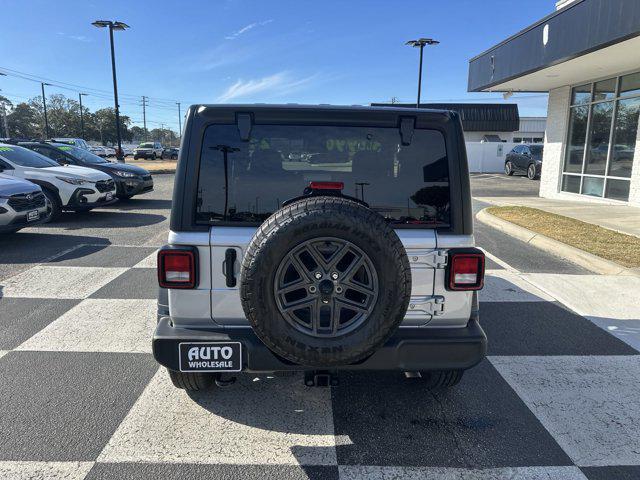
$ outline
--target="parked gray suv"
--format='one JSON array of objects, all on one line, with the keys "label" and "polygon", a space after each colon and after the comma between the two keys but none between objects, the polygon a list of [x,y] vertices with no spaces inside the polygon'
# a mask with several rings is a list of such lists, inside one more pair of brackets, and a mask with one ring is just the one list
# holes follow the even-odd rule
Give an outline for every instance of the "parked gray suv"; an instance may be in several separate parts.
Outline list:
[{"label": "parked gray suv", "polygon": [[396,370],[422,380],[428,388],[454,386],[465,371],[480,362],[486,351],[486,337],[479,323],[477,293],[484,283],[484,253],[474,246],[470,184],[460,117],[449,111],[380,107],[195,105],[189,108],[174,185],[169,241],[158,253],[159,302],[158,323],[152,342],[155,359],[168,369],[174,385],[191,391],[229,382],[229,376],[245,372],[303,371],[306,385],[335,385],[340,370]]},{"label": "parked gray suv", "polygon": [[28,181],[5,175],[0,174],[0,233],[15,233],[23,228],[31,226],[47,221],[50,215],[50,206],[40,186]]}]

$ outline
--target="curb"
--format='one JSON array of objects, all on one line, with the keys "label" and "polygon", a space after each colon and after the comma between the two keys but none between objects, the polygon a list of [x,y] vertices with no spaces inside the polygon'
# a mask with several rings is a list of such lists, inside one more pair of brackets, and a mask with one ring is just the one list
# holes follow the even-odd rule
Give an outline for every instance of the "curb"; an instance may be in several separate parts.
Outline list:
[{"label": "curb", "polygon": [[614,262],[605,259],[537,233],[495,216],[483,209],[476,214],[476,218],[481,222],[517,239],[554,255],[565,259],[596,273],[606,275],[619,275],[640,276],[640,272],[622,266]]}]

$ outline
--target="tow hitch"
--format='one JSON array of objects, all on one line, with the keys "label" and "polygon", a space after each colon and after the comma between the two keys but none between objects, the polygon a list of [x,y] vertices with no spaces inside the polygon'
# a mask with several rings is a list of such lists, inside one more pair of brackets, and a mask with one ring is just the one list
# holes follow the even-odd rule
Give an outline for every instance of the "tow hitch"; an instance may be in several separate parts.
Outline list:
[{"label": "tow hitch", "polygon": [[314,370],[310,371],[305,371],[304,376],[304,382],[306,386],[311,387],[321,387],[338,386],[339,382],[338,377],[336,371],[318,370]]}]

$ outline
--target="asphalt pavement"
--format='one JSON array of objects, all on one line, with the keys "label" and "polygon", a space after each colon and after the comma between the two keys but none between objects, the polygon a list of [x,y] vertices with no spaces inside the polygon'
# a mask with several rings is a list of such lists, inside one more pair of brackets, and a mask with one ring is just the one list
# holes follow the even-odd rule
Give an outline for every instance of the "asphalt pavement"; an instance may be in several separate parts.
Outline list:
[{"label": "asphalt pavement", "polygon": [[[419,381],[393,373],[353,373],[341,375],[341,385],[328,389],[304,387],[301,377],[243,376],[231,387],[191,395],[176,389],[150,355],[150,337],[155,324],[155,250],[166,241],[173,176],[157,175],[155,192],[85,214],[65,214],[60,223],[33,228],[0,240],[0,404],[0,478],[93,479],[151,478],[394,479],[640,479],[640,354],[640,316],[632,299],[640,285],[630,285],[631,279],[594,275],[477,223],[477,242],[488,254],[486,286],[481,293],[481,322],[489,338],[488,358],[466,374],[459,386],[446,392],[428,392]],[[538,184],[525,178],[473,175],[473,195],[484,196],[529,194]],[[602,290],[607,288],[607,302],[602,302]]]}]

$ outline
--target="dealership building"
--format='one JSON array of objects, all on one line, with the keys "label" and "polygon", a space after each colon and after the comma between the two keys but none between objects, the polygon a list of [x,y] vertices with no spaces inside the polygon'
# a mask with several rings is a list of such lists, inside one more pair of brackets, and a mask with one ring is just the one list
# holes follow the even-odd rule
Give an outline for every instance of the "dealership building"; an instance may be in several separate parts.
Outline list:
[{"label": "dealership building", "polygon": [[583,200],[640,205],[640,0],[563,0],[556,3],[556,11],[470,60],[468,90],[475,92],[549,92],[540,195],[549,198]]}]

